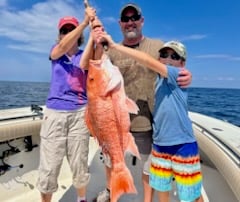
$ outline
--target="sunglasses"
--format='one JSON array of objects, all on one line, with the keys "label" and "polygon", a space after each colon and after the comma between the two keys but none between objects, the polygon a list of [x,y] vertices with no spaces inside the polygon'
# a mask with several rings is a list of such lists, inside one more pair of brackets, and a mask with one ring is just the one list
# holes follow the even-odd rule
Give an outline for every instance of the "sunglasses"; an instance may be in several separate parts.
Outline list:
[{"label": "sunglasses", "polygon": [[59,32],[60,34],[65,35],[74,30],[76,27],[64,27],[62,28],[61,28]]},{"label": "sunglasses", "polygon": [[161,59],[162,58],[166,58],[170,57],[172,60],[176,60],[176,61],[181,59],[181,57],[175,52],[172,54],[170,54],[166,51],[161,51],[159,52],[160,54]]},{"label": "sunglasses", "polygon": [[140,15],[134,14],[136,15],[128,16],[121,16],[121,22],[129,22],[130,19],[133,23],[134,22],[140,20],[141,16],[142,15]]}]

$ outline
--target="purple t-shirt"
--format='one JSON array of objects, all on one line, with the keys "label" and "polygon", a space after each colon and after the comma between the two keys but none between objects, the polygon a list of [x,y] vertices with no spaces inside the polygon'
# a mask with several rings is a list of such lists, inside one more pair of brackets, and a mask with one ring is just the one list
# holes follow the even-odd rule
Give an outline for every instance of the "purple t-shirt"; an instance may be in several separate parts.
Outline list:
[{"label": "purple t-shirt", "polygon": [[58,110],[76,110],[84,106],[87,102],[86,87],[87,71],[80,68],[79,63],[83,51],[79,50],[78,52],[69,59],[66,55],[64,55],[58,59],[55,60],[51,60],[52,64],[52,74],[49,94],[47,100],[46,104],[47,108]]}]

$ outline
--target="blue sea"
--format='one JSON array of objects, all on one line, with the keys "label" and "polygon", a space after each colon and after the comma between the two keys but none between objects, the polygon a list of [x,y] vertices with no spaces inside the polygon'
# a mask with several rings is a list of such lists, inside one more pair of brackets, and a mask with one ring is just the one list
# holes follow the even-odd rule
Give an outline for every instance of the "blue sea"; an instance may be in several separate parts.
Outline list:
[{"label": "blue sea", "polygon": [[[238,126],[240,126],[240,89],[230,89],[208,88],[189,88],[189,110],[194,112],[198,112],[207,115],[229,122]],[[46,100],[49,88],[49,83],[37,82],[18,82],[0,81],[0,110],[3,109],[26,107],[30,106],[31,104],[44,105]]]}]

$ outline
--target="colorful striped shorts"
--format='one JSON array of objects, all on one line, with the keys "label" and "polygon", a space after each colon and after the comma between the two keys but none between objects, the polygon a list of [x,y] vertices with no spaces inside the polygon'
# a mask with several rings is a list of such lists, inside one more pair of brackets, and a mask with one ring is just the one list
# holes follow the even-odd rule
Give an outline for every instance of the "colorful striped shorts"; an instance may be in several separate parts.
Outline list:
[{"label": "colorful striped shorts", "polygon": [[171,187],[173,176],[176,182],[178,194],[180,200],[189,201],[193,201],[198,198],[201,194],[202,181],[202,177],[200,165],[200,158],[198,152],[198,146],[196,142],[192,143],[189,143],[171,146],[160,146],[153,144],[152,150],[152,154],[150,172],[150,186],[156,190],[162,192],[166,192],[172,190],[172,185]]}]

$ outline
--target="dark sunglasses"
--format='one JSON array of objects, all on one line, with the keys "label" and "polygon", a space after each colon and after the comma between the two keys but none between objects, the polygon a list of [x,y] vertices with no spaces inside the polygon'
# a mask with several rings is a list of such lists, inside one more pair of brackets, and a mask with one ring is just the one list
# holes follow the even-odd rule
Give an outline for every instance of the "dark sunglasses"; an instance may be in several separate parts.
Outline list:
[{"label": "dark sunglasses", "polygon": [[140,20],[141,16],[142,15],[140,15],[134,14],[136,15],[128,16],[121,16],[121,22],[129,22],[129,20],[133,21],[134,22]]},{"label": "dark sunglasses", "polygon": [[172,54],[170,54],[166,51],[159,51],[161,59],[162,58],[166,58],[171,57],[172,60],[176,60],[176,61],[181,59],[181,57],[175,52]]},{"label": "dark sunglasses", "polygon": [[64,27],[60,29],[59,33],[63,35],[65,35],[70,32],[72,31],[77,27]]}]

